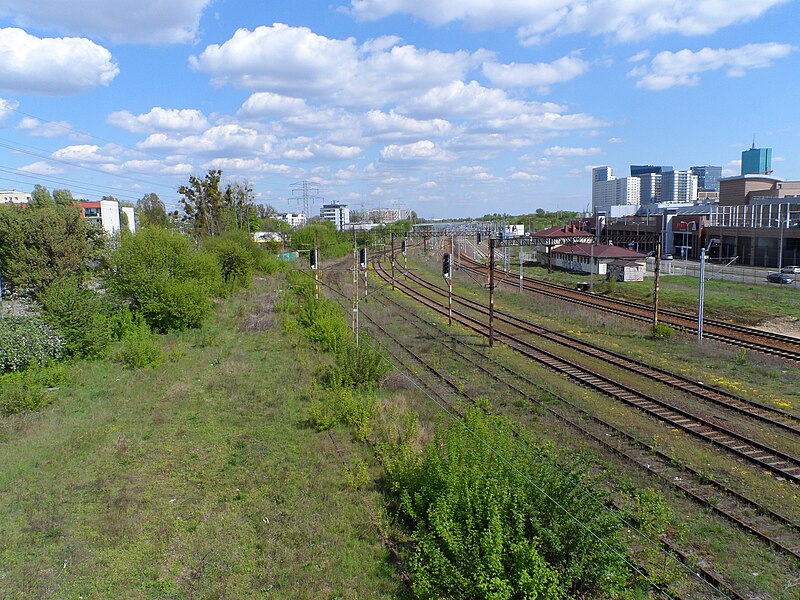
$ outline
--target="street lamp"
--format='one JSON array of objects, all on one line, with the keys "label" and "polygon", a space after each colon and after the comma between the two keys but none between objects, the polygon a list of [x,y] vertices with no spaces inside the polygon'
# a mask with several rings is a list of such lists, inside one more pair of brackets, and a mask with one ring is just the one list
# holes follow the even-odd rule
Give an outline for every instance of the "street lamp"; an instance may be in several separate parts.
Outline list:
[{"label": "street lamp", "polygon": [[718,239],[709,239],[708,243],[706,247],[701,247],[700,256],[700,264],[698,312],[697,343],[702,345],[703,329],[704,294],[705,282],[705,273],[706,253],[711,247],[719,244],[720,240]]}]

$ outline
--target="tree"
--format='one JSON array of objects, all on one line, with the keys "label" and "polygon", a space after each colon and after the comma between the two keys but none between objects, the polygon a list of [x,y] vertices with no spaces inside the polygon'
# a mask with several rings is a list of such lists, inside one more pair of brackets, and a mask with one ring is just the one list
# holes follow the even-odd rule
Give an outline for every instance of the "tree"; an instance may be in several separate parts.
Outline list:
[{"label": "tree", "polygon": [[39,184],[36,184],[31,194],[32,198],[31,205],[34,207],[51,207],[55,205],[55,201],[47,188]]},{"label": "tree", "polygon": [[178,191],[184,196],[181,200],[186,215],[192,223],[194,236],[200,238],[218,234],[220,230],[220,218],[223,201],[220,189],[222,170],[215,170],[211,169],[202,180],[191,175],[188,186],[181,186]]},{"label": "tree", "polygon": [[57,205],[64,206],[74,203],[74,199],[72,193],[69,189],[55,189],[53,192],[53,197]]},{"label": "tree", "polygon": [[147,226],[166,227],[169,222],[165,206],[157,194],[153,193],[149,193],[144,195],[141,199],[137,201],[136,208],[141,224]]},{"label": "tree", "polygon": [[81,218],[80,210],[75,206],[53,206],[33,210],[20,210],[16,207],[0,207],[0,231],[4,231],[0,238],[0,269],[5,281],[37,298],[41,297],[51,283],[63,277],[72,276],[82,279],[90,261],[100,255],[105,246],[106,238],[100,227]]}]

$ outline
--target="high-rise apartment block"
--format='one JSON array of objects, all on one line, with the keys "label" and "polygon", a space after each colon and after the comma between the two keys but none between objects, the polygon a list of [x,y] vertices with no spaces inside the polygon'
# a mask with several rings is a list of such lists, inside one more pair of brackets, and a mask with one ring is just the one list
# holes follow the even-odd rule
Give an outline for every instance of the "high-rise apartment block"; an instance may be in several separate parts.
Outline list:
[{"label": "high-rise apartment block", "polygon": [[349,208],[345,205],[334,202],[335,203],[326,204],[321,207],[320,215],[323,220],[335,222],[337,230],[341,231],[344,227],[346,225],[350,223],[349,213]]},{"label": "high-rise apartment block", "polygon": [[658,203],[661,199],[662,174],[651,173],[648,173],[637,176],[640,182],[640,199],[642,204]]},{"label": "high-rise apartment block", "polygon": [[611,206],[626,205],[638,205],[640,201],[640,181],[637,177],[613,178],[613,168],[606,166],[592,168],[592,211],[608,213]]},{"label": "high-rise apartment block", "polygon": [[697,199],[698,183],[698,177],[688,171],[672,171],[661,174],[661,202],[693,202]]},{"label": "high-rise apartment block", "polygon": [[750,149],[742,152],[741,159],[741,175],[755,174],[768,175],[772,173],[771,162],[772,148],[757,148],[753,145]]},{"label": "high-rise apartment block", "polygon": [[719,191],[719,180],[722,176],[722,167],[706,165],[707,166],[694,166],[690,168],[690,172],[698,177],[698,189],[706,191]]}]

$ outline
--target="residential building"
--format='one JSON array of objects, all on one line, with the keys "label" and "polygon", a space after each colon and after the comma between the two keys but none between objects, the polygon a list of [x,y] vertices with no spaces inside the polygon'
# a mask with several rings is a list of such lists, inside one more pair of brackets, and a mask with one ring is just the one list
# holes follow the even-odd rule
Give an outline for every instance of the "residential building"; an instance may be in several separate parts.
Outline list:
[{"label": "residential building", "polygon": [[393,223],[402,220],[411,219],[411,209],[387,208],[379,208],[377,209],[369,210],[362,216],[365,221],[371,221],[377,223]]},{"label": "residential building", "polygon": [[639,177],[626,177],[624,178],[593,182],[593,210],[596,212],[610,213],[612,206],[628,206],[639,205],[640,201],[640,191],[641,183]]},{"label": "residential building", "polygon": [[661,179],[661,202],[693,202],[697,199],[698,185],[698,177],[687,171],[670,171],[662,174]]},{"label": "residential building", "polygon": [[276,218],[289,224],[293,228],[297,228],[301,227],[305,225],[307,221],[306,215],[302,213],[279,213]]},{"label": "residential building", "polygon": [[31,202],[32,198],[30,193],[13,190],[0,190],[0,203],[5,204],[11,203],[14,204],[27,204]]},{"label": "residential building", "polygon": [[661,201],[661,197],[662,175],[654,173],[648,173],[637,176],[640,182],[640,198],[641,204],[649,204],[656,203]]},{"label": "residential building", "polygon": [[751,149],[743,151],[741,155],[741,175],[744,176],[750,174],[770,175],[772,172],[771,162],[772,148],[755,148],[754,143]]},{"label": "residential building", "polygon": [[321,207],[320,216],[323,220],[331,221],[335,223],[337,230],[341,231],[344,227],[346,225],[350,223],[349,214],[349,208],[345,205],[334,202],[329,204],[325,204]]},{"label": "residential building", "polygon": [[102,200],[100,201],[77,201],[76,203],[81,209],[82,218],[97,223],[103,227],[106,232],[113,233],[120,229],[123,218],[120,216],[124,214],[128,229],[131,233],[135,233],[136,229],[134,208],[130,207],[121,207],[117,201]]},{"label": "residential building", "polygon": [[709,165],[705,166],[694,166],[690,168],[690,172],[698,177],[698,190],[709,191],[719,191],[719,181],[722,176],[722,167]]}]

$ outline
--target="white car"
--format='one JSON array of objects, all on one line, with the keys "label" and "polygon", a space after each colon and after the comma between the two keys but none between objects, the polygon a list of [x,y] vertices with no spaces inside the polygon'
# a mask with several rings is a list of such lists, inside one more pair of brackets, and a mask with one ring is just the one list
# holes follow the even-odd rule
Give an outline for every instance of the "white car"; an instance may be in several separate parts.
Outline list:
[{"label": "white car", "polygon": [[800,266],[794,265],[790,265],[788,266],[784,266],[781,270],[782,273],[799,274],[800,274]]}]

